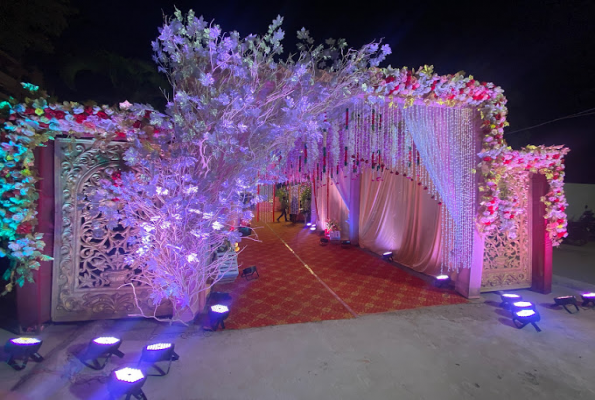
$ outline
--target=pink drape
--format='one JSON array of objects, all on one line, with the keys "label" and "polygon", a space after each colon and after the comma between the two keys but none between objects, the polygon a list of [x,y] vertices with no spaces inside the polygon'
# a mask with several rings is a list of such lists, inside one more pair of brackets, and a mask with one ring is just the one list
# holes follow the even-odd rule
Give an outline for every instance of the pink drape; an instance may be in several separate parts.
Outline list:
[{"label": "pink drape", "polygon": [[346,239],[349,234],[349,225],[348,221],[349,215],[349,208],[342,194],[344,192],[342,186],[340,189],[335,181],[326,177],[321,181],[317,181],[316,191],[317,218],[317,223],[320,230],[326,228],[326,222],[330,220],[334,221],[339,225],[342,239]]},{"label": "pink drape", "polygon": [[440,219],[440,207],[421,186],[400,175],[391,174],[387,171],[381,172],[366,170],[361,177],[360,219],[359,224],[359,243],[362,248],[366,248],[376,253],[381,254],[387,251],[393,251],[394,260],[419,272],[431,275],[436,275],[440,273],[441,254]]}]

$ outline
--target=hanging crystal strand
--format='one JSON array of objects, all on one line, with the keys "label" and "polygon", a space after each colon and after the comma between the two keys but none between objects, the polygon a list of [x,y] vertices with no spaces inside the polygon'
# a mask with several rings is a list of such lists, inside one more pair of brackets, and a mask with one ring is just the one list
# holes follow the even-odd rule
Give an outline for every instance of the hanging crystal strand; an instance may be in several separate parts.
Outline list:
[{"label": "hanging crystal strand", "polygon": [[354,172],[357,173],[359,172],[359,166],[361,139],[361,132],[360,115],[361,111],[358,103],[356,107],[355,122],[355,135],[354,135],[356,143],[355,154]]},{"label": "hanging crystal strand", "polygon": [[397,111],[394,107],[389,110],[390,123],[391,135],[391,171],[395,172],[397,168],[398,148],[398,134],[397,127],[395,124],[395,115]]},{"label": "hanging crystal strand", "polygon": [[366,119],[365,130],[366,128],[365,136],[366,140],[365,141],[364,163],[364,168],[365,166],[366,170],[369,165],[370,161],[371,147],[372,143],[371,120],[371,107],[368,106],[366,114]]},{"label": "hanging crystal strand", "polygon": [[404,172],[404,162],[403,164],[404,156],[404,129],[405,125],[403,119],[403,112],[398,104],[398,110],[397,114],[399,117],[397,122],[398,142],[398,167],[401,174],[405,173]]}]

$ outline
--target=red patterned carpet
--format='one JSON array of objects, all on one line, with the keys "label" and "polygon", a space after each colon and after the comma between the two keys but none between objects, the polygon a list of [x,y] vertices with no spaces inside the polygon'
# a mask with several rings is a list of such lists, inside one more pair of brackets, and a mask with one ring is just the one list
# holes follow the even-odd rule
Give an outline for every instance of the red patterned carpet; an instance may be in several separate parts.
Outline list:
[{"label": "red patterned carpet", "polygon": [[214,290],[231,293],[233,301],[229,317],[225,323],[227,328],[236,329],[274,325],[351,318],[361,314],[375,313],[429,306],[465,303],[465,299],[456,293],[431,286],[422,280],[358,248],[343,249],[340,245],[330,244],[324,247],[319,245],[319,236],[304,228],[303,224],[282,223],[259,224],[256,230],[261,243],[243,239],[239,257],[240,269],[253,265],[257,266],[260,278],[247,281],[238,277],[234,283],[216,285]]}]

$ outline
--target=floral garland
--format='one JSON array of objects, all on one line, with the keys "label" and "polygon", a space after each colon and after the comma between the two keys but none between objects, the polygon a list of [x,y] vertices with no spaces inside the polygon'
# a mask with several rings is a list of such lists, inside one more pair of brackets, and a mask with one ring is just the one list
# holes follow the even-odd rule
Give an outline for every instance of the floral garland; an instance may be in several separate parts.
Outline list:
[{"label": "floral garland", "polygon": [[42,233],[35,233],[38,195],[35,185],[40,178],[34,166],[34,149],[53,139],[60,134],[68,133],[82,137],[91,137],[108,141],[120,138],[145,137],[159,133],[160,128],[166,127],[166,121],[149,106],[131,104],[127,102],[119,104],[121,111],[105,106],[83,105],[73,102],[65,102],[61,104],[48,104],[45,92],[38,93],[39,87],[26,83],[21,85],[39,98],[33,99],[27,98],[21,103],[14,99],[0,103],[0,137],[2,141],[0,149],[0,240],[0,257],[7,257],[10,261],[11,265],[2,278],[8,281],[4,293],[11,291],[15,284],[22,286],[25,281],[34,281],[32,272],[40,267],[39,261],[49,261],[53,258],[41,253],[45,246]]},{"label": "floral garland", "polygon": [[520,151],[513,151],[507,146],[503,136],[505,127],[509,125],[506,120],[507,110],[506,106],[507,100],[502,89],[490,82],[479,82],[471,76],[466,77],[462,72],[452,75],[440,76],[433,72],[433,67],[427,65],[416,70],[387,68],[378,73],[378,78],[374,87],[368,89],[368,94],[379,93],[393,101],[392,97],[399,97],[405,99],[405,107],[413,105],[416,100],[422,100],[427,104],[477,106],[481,116],[483,133],[482,150],[479,154],[480,160],[478,167],[483,176],[483,181],[478,185],[481,195],[477,221],[480,232],[488,233],[497,228],[506,232],[511,231],[510,215],[522,212],[515,204],[514,199],[502,199],[498,184],[504,172],[512,169],[544,173],[551,190],[542,200],[546,206],[547,230],[553,245],[558,245],[566,235],[567,218],[565,211],[566,203],[563,190],[563,158],[569,150],[562,146],[545,147],[541,146],[528,146]]},{"label": "floral garland", "polygon": [[[509,146],[492,159],[491,166],[496,184],[507,174],[525,171],[544,174],[549,184],[549,192],[540,199],[545,204],[546,208],[544,217],[547,221],[547,231],[553,245],[558,245],[567,235],[567,217],[565,211],[567,204],[563,188],[564,182],[564,168],[563,157],[568,153],[569,149],[562,146],[528,146],[520,150],[512,150]],[[489,223],[493,220],[493,216],[497,211],[501,229],[512,233],[514,229],[511,219],[524,210],[518,208],[517,199],[513,198],[500,198],[498,208],[489,205],[483,214],[479,216],[480,223]]]},{"label": "floral garland", "polygon": [[[52,259],[40,252],[44,246],[42,235],[35,233],[37,193],[34,186],[39,178],[34,168],[33,149],[63,133],[90,137],[107,141],[117,139],[146,139],[172,127],[168,119],[148,106],[125,102],[120,104],[120,110],[106,106],[84,105],[72,102],[48,104],[43,93],[39,99],[25,99],[24,104],[13,100],[0,103],[0,133],[2,140],[0,151],[1,172],[0,177],[0,214],[1,220],[0,240],[7,243],[6,248],[0,248],[0,257],[8,257],[13,265],[3,277],[9,281],[5,291],[11,291],[14,282],[22,286],[25,280],[32,280],[31,271],[39,268],[39,262]],[[364,88],[372,99],[375,95],[389,98],[391,103],[396,96],[405,100],[405,106],[413,105],[416,100],[421,100],[428,104],[477,106],[480,112],[484,134],[478,168],[484,178],[479,187],[481,194],[478,221],[479,229],[486,233],[498,228],[508,230],[510,215],[521,211],[516,208],[514,199],[501,199],[498,184],[504,173],[514,170],[526,170],[545,174],[551,190],[542,200],[546,206],[547,231],[555,246],[566,236],[566,202],[563,190],[563,157],[569,149],[561,147],[530,146],[520,151],[514,151],[507,147],[502,132],[507,125],[506,99],[501,88],[491,83],[478,81],[462,73],[440,76],[433,72],[433,66],[425,66],[417,70],[387,68],[370,70],[376,77],[375,84]],[[332,157],[337,157],[337,138],[331,137]],[[317,146],[310,145],[310,159],[317,159]],[[29,84],[22,85],[36,94],[38,88]]]}]

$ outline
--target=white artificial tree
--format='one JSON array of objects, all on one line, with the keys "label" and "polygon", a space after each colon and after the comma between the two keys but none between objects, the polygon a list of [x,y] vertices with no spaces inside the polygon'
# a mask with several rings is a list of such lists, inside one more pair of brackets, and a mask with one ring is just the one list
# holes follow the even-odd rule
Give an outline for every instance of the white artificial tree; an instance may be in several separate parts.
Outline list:
[{"label": "white artificial tree", "polygon": [[[321,141],[324,116],[348,101],[357,93],[373,91],[374,68],[391,50],[374,42],[357,50],[348,49],[344,41],[327,40],[325,45],[315,45],[305,28],[298,32],[297,53],[285,56],[281,42],[284,36],[281,17],[275,19],[264,36],[250,35],[243,38],[237,32],[223,33],[218,25],[206,22],[191,11],[186,15],[177,10],[174,18],[167,19],[153,47],[158,68],[168,76],[173,92],[168,101],[166,114],[146,113],[151,124],[139,134],[128,134],[130,146],[124,156],[128,169],[112,182],[105,182],[105,190],[98,192],[96,200],[112,227],[118,224],[138,227],[137,234],[131,238],[138,250],[128,258],[129,265],[140,273],[133,279],[150,287],[154,305],[170,299],[174,309],[174,320],[187,322],[205,306],[200,294],[219,280],[222,263],[235,256],[232,244],[239,242],[238,219],[250,220],[253,216],[242,200],[245,193],[256,193],[256,185],[286,179],[279,168],[265,180],[265,172],[286,161],[291,148]],[[217,249],[225,250],[220,258],[213,256]],[[261,200],[254,196],[252,203]]]}]

